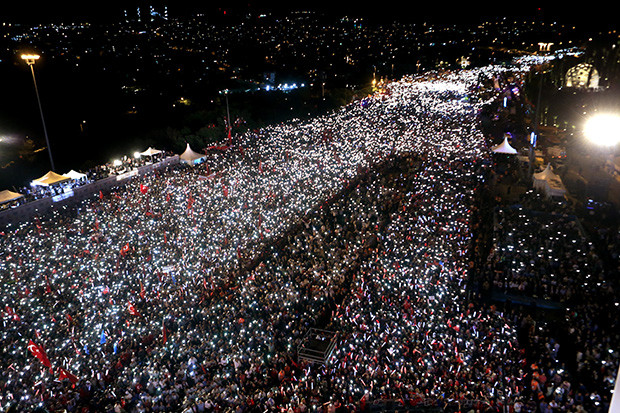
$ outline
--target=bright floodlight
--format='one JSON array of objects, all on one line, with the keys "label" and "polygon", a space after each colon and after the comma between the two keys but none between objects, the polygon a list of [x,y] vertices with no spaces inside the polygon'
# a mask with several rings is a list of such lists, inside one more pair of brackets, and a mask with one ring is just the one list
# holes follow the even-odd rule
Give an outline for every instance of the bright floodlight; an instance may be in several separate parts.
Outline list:
[{"label": "bright floodlight", "polygon": [[26,61],[26,63],[30,65],[34,64],[34,62],[40,58],[40,56],[36,54],[23,54],[22,53],[21,58]]},{"label": "bright floodlight", "polygon": [[584,134],[587,139],[600,146],[613,146],[620,142],[620,116],[609,114],[600,114],[589,119],[586,123],[584,129]]}]

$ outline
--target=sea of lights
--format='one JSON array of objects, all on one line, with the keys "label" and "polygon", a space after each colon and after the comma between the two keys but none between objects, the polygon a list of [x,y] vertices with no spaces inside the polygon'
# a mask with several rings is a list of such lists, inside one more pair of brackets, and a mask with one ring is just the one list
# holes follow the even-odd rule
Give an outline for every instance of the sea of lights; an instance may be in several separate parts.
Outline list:
[{"label": "sea of lights", "polygon": [[[449,362],[449,372],[479,374],[469,349],[483,346],[490,360],[497,360],[513,349],[514,331],[499,312],[469,313],[462,300],[471,195],[479,178],[475,173],[475,162],[489,155],[477,126],[475,114],[484,102],[466,103],[461,97],[473,90],[480,75],[488,75],[504,69],[491,67],[453,73],[431,73],[394,82],[363,105],[354,103],[325,116],[302,122],[295,120],[238,136],[233,148],[211,156],[201,165],[175,168],[134,179],[108,196],[82,202],[75,211],[57,211],[51,216],[9,227],[0,238],[1,301],[17,317],[3,317],[1,336],[13,364],[2,376],[12,383],[0,400],[3,407],[12,399],[52,400],[59,395],[54,376],[25,350],[30,338],[43,345],[54,367],[62,367],[84,380],[99,380],[113,371],[118,383],[112,390],[121,394],[125,380],[136,381],[144,371],[154,380],[166,376],[161,359],[174,358],[188,369],[193,356],[208,368],[210,381],[223,385],[236,370],[229,366],[250,364],[262,371],[291,355],[306,329],[316,321],[345,270],[365,249],[362,236],[346,239],[346,253],[321,249],[314,244],[340,242],[335,234],[325,234],[314,211],[349,186],[364,170],[401,155],[425,159],[409,182],[368,182],[334,204],[345,223],[357,219],[365,232],[372,232],[371,217],[378,214],[380,205],[397,191],[398,185],[408,185],[410,194],[377,235],[390,249],[364,262],[336,319],[345,334],[327,367],[308,367],[282,390],[293,394],[301,388],[318,388],[325,373],[340,377],[340,390],[357,398],[395,393],[401,385],[413,386],[428,381],[434,370]],[[301,221],[308,235],[295,241],[296,261],[287,260],[272,243]],[[243,266],[264,250],[271,252],[256,269],[247,274]],[[143,343],[150,353],[136,362],[135,343]],[[466,326],[475,337],[464,340],[457,332]],[[415,347],[397,347],[395,342],[416,342]],[[128,302],[135,306],[140,315],[129,314]],[[163,340],[162,325],[168,325],[166,344]],[[46,390],[36,389],[35,383],[47,383]],[[386,371],[392,372],[393,380],[386,383]],[[480,374],[481,386],[489,378]]]}]

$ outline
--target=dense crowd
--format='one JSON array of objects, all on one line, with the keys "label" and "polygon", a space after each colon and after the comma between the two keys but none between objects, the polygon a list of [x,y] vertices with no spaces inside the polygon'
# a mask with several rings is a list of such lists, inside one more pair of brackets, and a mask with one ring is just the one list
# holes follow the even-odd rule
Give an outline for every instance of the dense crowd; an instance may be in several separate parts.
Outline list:
[{"label": "dense crowd", "polygon": [[607,411],[610,396],[615,382],[618,365],[617,348],[620,338],[617,332],[618,320],[614,316],[619,304],[614,292],[617,287],[616,272],[607,267],[597,253],[587,234],[567,202],[558,202],[531,190],[521,196],[520,203],[513,205],[501,205],[495,208],[493,227],[493,245],[482,270],[481,282],[486,293],[498,292],[506,295],[507,300],[519,301],[524,298],[531,299],[549,315],[536,321],[531,316],[522,314],[523,334],[519,341],[530,360],[536,360],[531,366],[539,400],[537,408],[541,411],[571,410],[580,411]]},{"label": "dense crowd", "polygon": [[[488,155],[485,139],[477,127],[476,115],[486,102],[475,100],[479,77],[502,72],[504,68],[491,67],[453,73],[433,73],[392,83],[383,92],[308,122],[292,121],[238,137],[231,147],[213,152],[202,165],[176,165],[129,181],[125,186],[45,217],[4,229],[0,238],[0,303],[2,307],[2,371],[0,375],[0,406],[18,411],[33,409],[111,411],[350,411],[390,403],[409,407],[430,402],[435,406],[458,409],[533,411],[547,401],[567,407],[590,406],[593,391],[570,388],[573,382],[557,369],[557,352],[543,329],[514,309],[505,310],[470,299],[467,290],[473,239],[471,231],[475,199],[485,178]],[[574,371],[592,373],[594,360],[618,364],[600,343],[606,336],[586,324],[596,313],[575,306],[575,341],[585,349]],[[336,349],[324,366],[298,359],[296,348],[311,326],[339,332]],[[609,394],[599,393],[601,407],[609,401]],[[606,382],[614,369],[599,373]],[[533,351],[542,345],[548,352]]]},{"label": "dense crowd", "polygon": [[588,241],[575,216],[528,209],[521,205],[498,207],[495,228],[496,248],[489,257],[488,276],[493,287],[504,292],[514,293],[548,300],[572,303],[574,298],[578,301],[584,288],[594,291],[600,288],[602,264],[596,253],[592,242]]}]

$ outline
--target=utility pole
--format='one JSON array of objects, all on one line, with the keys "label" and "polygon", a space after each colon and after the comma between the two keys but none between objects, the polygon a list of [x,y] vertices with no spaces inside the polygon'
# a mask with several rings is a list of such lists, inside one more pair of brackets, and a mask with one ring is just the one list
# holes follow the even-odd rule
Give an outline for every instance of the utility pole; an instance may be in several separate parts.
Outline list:
[{"label": "utility pole", "polygon": [[44,118],[36,80],[34,70],[34,63],[38,60],[40,56],[35,54],[30,55],[24,54],[20,57],[27,63],[31,70],[36,95],[40,114],[42,122],[44,135],[45,138],[52,171],[55,171],[55,167],[54,165],[53,158],[49,141],[45,122]]},{"label": "utility pole", "polygon": [[[535,114],[534,125],[534,134],[536,141],[538,138],[538,130],[540,107],[543,82],[544,73],[544,69],[542,69],[541,72],[539,86],[536,108]],[[532,176],[535,158],[534,151],[534,143],[530,137],[529,154],[529,176]]]}]

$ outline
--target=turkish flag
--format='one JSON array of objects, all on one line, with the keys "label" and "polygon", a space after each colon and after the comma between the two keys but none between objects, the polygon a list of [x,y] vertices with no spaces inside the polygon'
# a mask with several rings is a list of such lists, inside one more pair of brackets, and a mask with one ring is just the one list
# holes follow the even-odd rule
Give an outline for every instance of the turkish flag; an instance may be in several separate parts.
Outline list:
[{"label": "turkish flag", "polygon": [[40,346],[36,344],[31,340],[29,340],[29,343],[27,347],[30,352],[36,357],[47,367],[51,368],[51,363],[48,358],[43,348]]},{"label": "turkish flag", "polygon": [[140,316],[140,314],[131,302],[128,302],[127,304],[128,310],[131,315]]},{"label": "turkish flag", "polygon": [[162,322],[162,326],[163,340],[163,344],[166,344],[167,340],[167,330],[165,326],[164,322]]},{"label": "turkish flag", "polygon": [[78,380],[78,378],[74,375],[64,369],[59,367],[58,369],[59,373],[59,380],[68,379],[69,379],[72,384],[76,384]]},{"label": "turkish flag", "polygon": [[[19,321],[20,319],[20,318],[8,304],[7,304],[5,308],[5,310],[8,316],[12,317],[14,321]],[[29,292],[28,293],[29,295]]]},{"label": "turkish flag", "polygon": [[124,255],[130,250],[130,247],[128,243],[126,245],[122,247],[120,251],[121,255],[125,256]]},{"label": "turkish flag", "polygon": [[140,282],[140,297],[143,299],[145,299],[145,290],[143,285],[141,280]]},{"label": "turkish flag", "polygon": [[142,184],[140,184],[140,191],[142,194],[146,194],[148,191],[149,187]]}]

